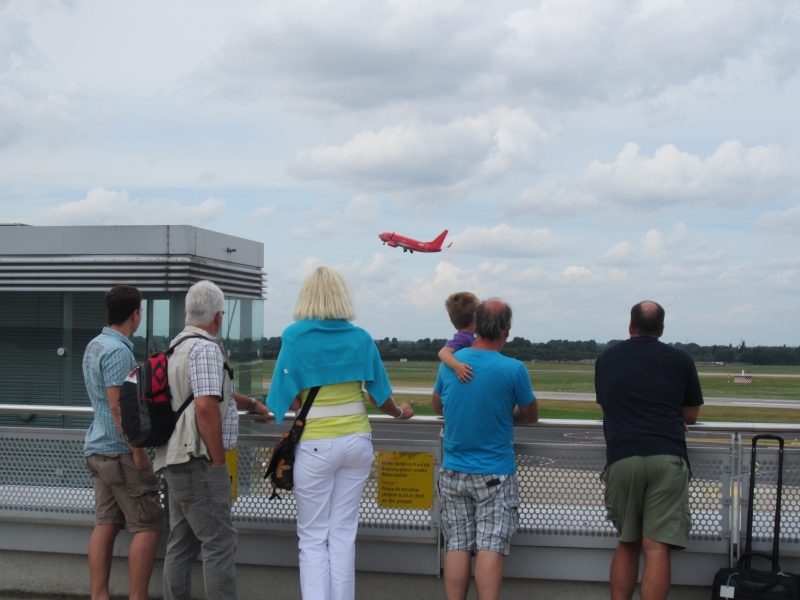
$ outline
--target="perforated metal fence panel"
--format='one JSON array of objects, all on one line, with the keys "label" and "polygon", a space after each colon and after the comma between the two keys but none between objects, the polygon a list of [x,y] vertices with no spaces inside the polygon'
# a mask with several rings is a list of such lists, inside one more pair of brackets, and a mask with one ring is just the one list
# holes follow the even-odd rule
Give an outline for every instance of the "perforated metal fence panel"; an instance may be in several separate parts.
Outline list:
[{"label": "perforated metal fence panel", "polygon": [[1,428],[0,433],[0,518],[47,519],[85,522],[94,523],[94,499],[92,479],[83,461],[83,432],[48,429],[21,429]]},{"label": "perforated metal fence panel", "polygon": [[[606,519],[603,497],[604,487],[600,478],[605,462],[605,448],[599,444],[516,444],[520,494],[520,527],[512,543],[516,545],[561,548],[612,549],[617,545],[616,531]],[[89,526],[94,522],[92,480],[84,464],[82,449],[85,432],[78,430],[0,427],[0,519],[68,522]],[[688,551],[727,556],[730,549],[732,490],[748,489],[749,453],[744,453],[742,478],[734,480],[732,465],[739,446],[717,446],[690,449],[693,478],[690,485],[690,506],[693,522]],[[262,477],[277,435],[242,435],[239,442],[238,499],[233,506],[234,522],[239,530],[294,533],[297,515],[292,492],[281,492],[279,497],[270,501],[271,489]],[[439,539],[439,502],[435,496],[432,510],[385,508],[378,505],[377,467],[373,468],[363,493],[359,510],[359,539],[437,543]],[[800,449],[788,448],[785,456],[783,501],[784,507],[781,531],[782,549],[788,552],[800,550]],[[759,458],[756,487],[756,519],[755,548],[768,550],[772,539],[776,456],[775,449],[765,449]],[[430,452],[436,458],[433,478],[437,479],[442,456],[437,441],[375,440],[373,449],[406,452]],[[747,513],[742,506],[742,520]]]},{"label": "perforated metal fence panel", "polygon": [[[246,435],[239,438],[238,489],[238,498],[233,507],[234,524],[242,528],[294,531],[296,526],[297,512],[293,492],[279,491],[277,497],[270,499],[272,492],[269,482],[262,479],[278,436],[254,436]],[[437,539],[439,506],[436,498],[432,511],[423,510],[384,508],[378,506],[378,489],[377,466],[375,462],[363,492],[359,510],[359,536],[385,536],[401,538]],[[438,443],[421,441],[408,443],[373,441],[374,452],[385,450],[408,452],[430,452],[434,454],[435,462],[434,478],[438,477],[438,469],[441,459]]]},{"label": "perforated metal fence panel", "polygon": [[[605,447],[597,445],[552,445],[516,444],[517,462],[520,490],[520,526],[513,542],[520,545],[596,548],[616,548],[619,534],[606,518],[604,499],[604,485],[601,479],[606,460]],[[731,449],[692,449],[690,456],[693,477],[690,483],[690,508],[693,524],[687,549],[695,551],[728,552],[730,530]]]},{"label": "perforated metal fence panel", "polygon": [[[777,442],[761,441],[756,458],[756,465],[754,498],[749,498],[751,462],[751,439],[745,439],[742,443],[742,466],[740,519],[740,535],[742,546],[744,546],[749,501],[754,503],[753,532],[753,550],[771,552],[775,527],[775,512],[778,466]],[[795,436],[786,436],[787,442],[784,453],[782,503],[780,527],[780,548],[781,556],[800,552],[800,449],[789,446]]]},{"label": "perforated metal fence panel", "polygon": [[690,507],[692,519],[692,527],[687,549],[691,551],[718,552],[723,553],[729,551],[731,532],[732,453],[732,448],[713,448],[691,448],[689,455],[692,472],[692,478],[690,482]]}]

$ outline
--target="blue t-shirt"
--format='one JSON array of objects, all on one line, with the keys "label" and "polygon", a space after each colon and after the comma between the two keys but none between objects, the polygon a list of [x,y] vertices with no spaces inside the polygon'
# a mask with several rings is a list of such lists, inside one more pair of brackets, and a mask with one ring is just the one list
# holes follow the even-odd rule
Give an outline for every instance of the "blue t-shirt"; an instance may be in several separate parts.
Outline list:
[{"label": "blue t-shirt", "polygon": [[105,454],[111,455],[130,453],[130,449],[116,427],[109,404],[106,388],[120,386],[136,365],[132,351],[133,345],[131,341],[115,330],[105,327],[102,333],[88,344],[83,356],[83,372],[88,394],[94,411],[94,418],[85,437],[84,455]]},{"label": "blue t-shirt", "polygon": [[473,367],[473,380],[467,383],[461,383],[452,369],[441,363],[434,390],[441,396],[445,422],[443,467],[459,472],[483,474],[508,475],[516,472],[512,413],[515,406],[525,407],[535,400],[527,370],[522,362],[502,355],[498,352],[466,348],[454,353],[457,359]]}]

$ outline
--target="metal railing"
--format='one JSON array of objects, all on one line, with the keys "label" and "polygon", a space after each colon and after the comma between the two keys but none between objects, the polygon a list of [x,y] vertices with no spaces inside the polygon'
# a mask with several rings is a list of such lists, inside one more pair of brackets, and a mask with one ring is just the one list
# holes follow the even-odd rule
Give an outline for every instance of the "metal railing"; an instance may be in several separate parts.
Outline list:
[{"label": "metal railing", "polygon": [[[594,571],[573,563],[597,558],[605,562],[617,544],[617,533],[606,519],[600,475],[605,465],[605,447],[599,432],[601,421],[545,420],[525,427],[566,430],[561,442],[533,440],[515,443],[520,491],[520,526],[513,540],[512,557],[551,556],[569,550],[567,557],[541,574],[522,560],[507,562],[506,572],[512,576],[564,579],[597,579],[605,568]],[[737,553],[747,510],[750,463],[748,436],[758,432],[781,432],[791,439],[800,433],[800,424],[698,423],[691,431],[720,434],[710,439],[689,442],[693,476],[690,486],[690,507],[693,523],[683,568],[673,570],[676,582],[693,583],[708,580],[706,571],[730,564]],[[0,431],[0,521],[90,525],[94,523],[92,480],[83,463],[84,430],[2,427]],[[296,508],[291,492],[269,501],[270,491],[262,476],[278,434],[242,434],[239,441],[238,498],[233,507],[234,522],[241,533],[256,535],[270,534],[259,545],[265,564],[296,564],[295,538]],[[384,508],[378,505],[377,471],[374,467],[360,502],[358,544],[382,544],[381,548],[405,549],[404,557],[383,570],[439,574],[442,556],[438,499],[431,510]],[[800,556],[800,449],[787,445],[784,461],[783,512],[781,532],[782,555],[792,560]],[[772,539],[776,450],[767,448],[759,455],[755,499],[756,527],[755,548],[768,550]],[[374,436],[375,451],[432,452],[437,476],[442,457],[440,439],[415,440],[406,435]],[[91,407],[27,406],[0,404],[0,414],[16,413],[91,416]],[[415,423],[440,428],[443,422],[439,417],[419,417],[401,422],[384,415],[369,415],[371,423],[391,422],[393,431]],[[377,554],[361,553],[360,564],[371,570],[381,570]],[[268,545],[279,544],[271,553]]]}]

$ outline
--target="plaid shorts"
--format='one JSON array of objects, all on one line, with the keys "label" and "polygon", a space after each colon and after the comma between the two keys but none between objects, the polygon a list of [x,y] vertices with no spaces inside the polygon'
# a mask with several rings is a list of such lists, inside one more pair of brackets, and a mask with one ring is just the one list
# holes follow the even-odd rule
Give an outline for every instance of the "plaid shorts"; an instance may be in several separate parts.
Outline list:
[{"label": "plaid shorts", "polygon": [[464,473],[442,468],[440,472],[439,485],[439,494],[442,511],[442,526],[447,550],[475,552],[479,550],[486,550],[508,555],[510,547],[510,540],[519,526],[518,495],[518,484],[516,474],[506,475],[489,475]]}]

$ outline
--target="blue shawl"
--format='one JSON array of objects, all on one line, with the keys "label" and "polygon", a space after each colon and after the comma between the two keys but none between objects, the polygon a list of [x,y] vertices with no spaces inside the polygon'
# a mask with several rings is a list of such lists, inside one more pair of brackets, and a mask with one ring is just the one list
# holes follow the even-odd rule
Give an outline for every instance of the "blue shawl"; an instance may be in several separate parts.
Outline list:
[{"label": "blue shawl", "polygon": [[314,320],[299,320],[286,328],[282,335],[282,344],[275,368],[267,400],[268,407],[275,415],[277,423],[281,423],[294,398],[300,391],[318,386],[354,381],[364,381],[366,389],[380,406],[393,394],[389,381],[375,343],[366,331],[343,320]]}]

